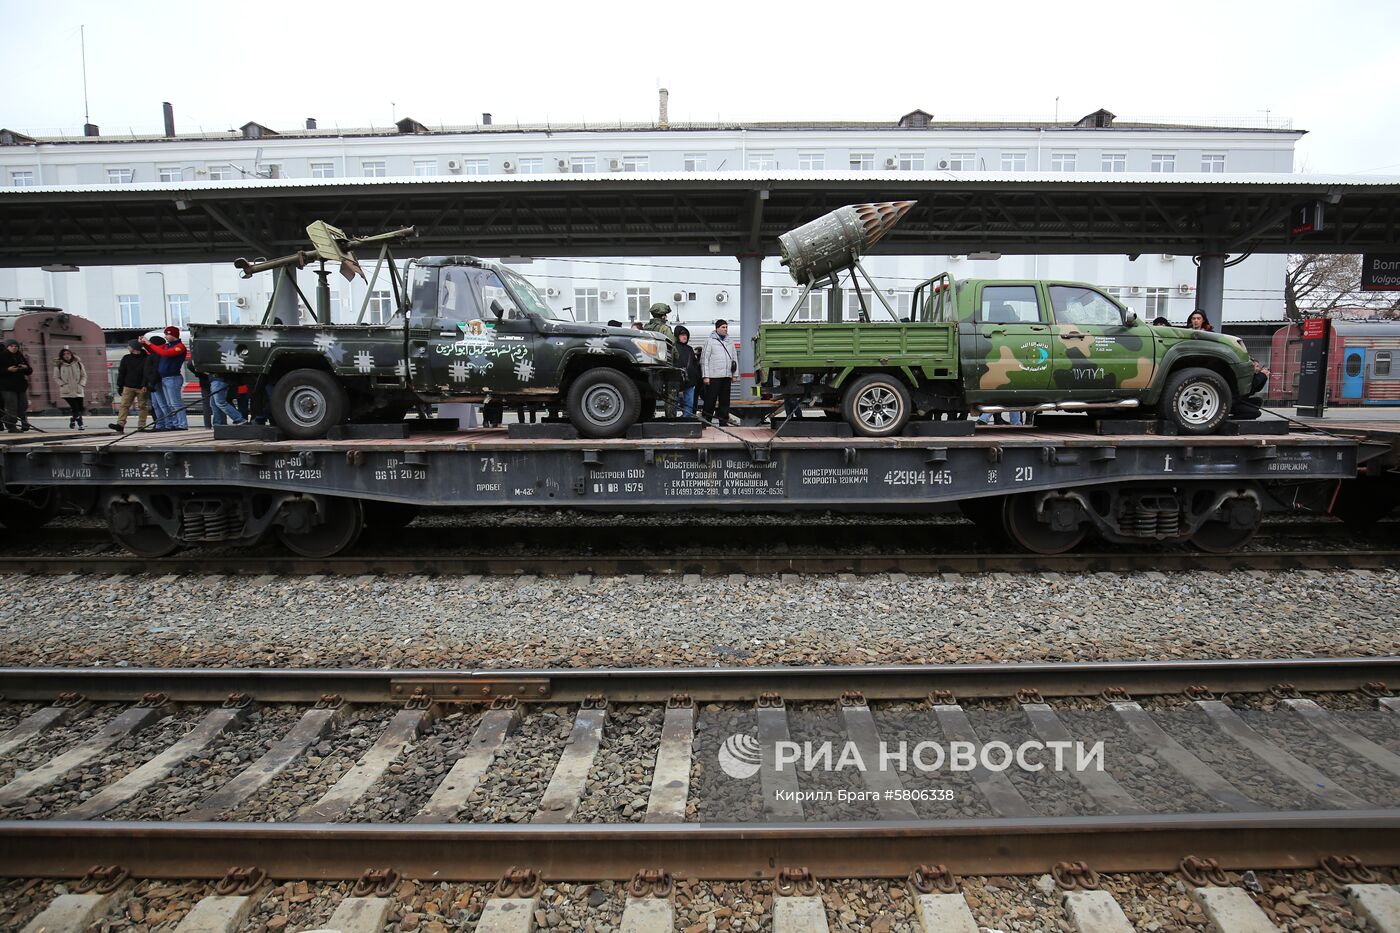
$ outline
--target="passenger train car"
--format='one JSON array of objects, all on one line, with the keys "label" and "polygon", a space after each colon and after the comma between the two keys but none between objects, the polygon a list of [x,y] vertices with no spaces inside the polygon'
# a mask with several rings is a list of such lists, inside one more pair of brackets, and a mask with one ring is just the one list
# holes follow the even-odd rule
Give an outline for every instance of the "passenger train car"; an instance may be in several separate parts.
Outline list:
[{"label": "passenger train car", "polygon": [[[1334,321],[1329,352],[1328,405],[1400,405],[1400,321]],[[1270,402],[1292,401],[1297,399],[1302,342],[1300,325],[1291,324],[1278,330],[1273,337],[1270,368],[1272,373],[1267,390],[1267,397]]]},{"label": "passenger train car", "polygon": [[0,316],[0,343],[13,338],[19,342],[33,369],[29,391],[30,413],[49,412],[65,413],[68,409],[58,393],[54,369],[61,351],[66,345],[81,359],[87,369],[86,406],[91,410],[111,407],[112,394],[106,350],[106,338],[100,325],[86,318],[57,308],[21,306],[18,314]]}]

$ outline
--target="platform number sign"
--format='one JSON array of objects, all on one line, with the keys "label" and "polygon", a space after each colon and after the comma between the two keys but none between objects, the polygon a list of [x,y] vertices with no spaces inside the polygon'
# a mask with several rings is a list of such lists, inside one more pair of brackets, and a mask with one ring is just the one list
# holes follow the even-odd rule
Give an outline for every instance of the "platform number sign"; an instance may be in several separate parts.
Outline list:
[{"label": "platform number sign", "polygon": [[1330,319],[1320,317],[1306,319],[1302,324],[1302,339],[1297,414],[1314,417],[1321,417],[1325,409],[1329,351],[1332,331]]}]

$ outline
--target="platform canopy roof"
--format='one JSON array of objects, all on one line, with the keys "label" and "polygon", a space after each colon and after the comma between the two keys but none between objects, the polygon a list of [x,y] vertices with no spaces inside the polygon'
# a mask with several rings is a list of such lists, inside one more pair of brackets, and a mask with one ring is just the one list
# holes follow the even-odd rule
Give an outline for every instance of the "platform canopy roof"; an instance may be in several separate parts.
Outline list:
[{"label": "platform canopy roof", "polygon": [[[323,219],[357,237],[411,225],[419,234],[401,250],[402,255],[597,256],[774,254],[777,235],[845,203],[914,199],[919,203],[875,250],[883,254],[1051,253],[1400,252],[1400,177],[1268,174],[1206,174],[743,172],[721,173],[506,175],[343,179],[279,179],[187,184],[96,185],[0,188],[0,266],[215,262],[281,255],[308,248],[305,226]],[[1303,221],[1315,221],[1321,204],[1321,230],[1300,232]]]}]

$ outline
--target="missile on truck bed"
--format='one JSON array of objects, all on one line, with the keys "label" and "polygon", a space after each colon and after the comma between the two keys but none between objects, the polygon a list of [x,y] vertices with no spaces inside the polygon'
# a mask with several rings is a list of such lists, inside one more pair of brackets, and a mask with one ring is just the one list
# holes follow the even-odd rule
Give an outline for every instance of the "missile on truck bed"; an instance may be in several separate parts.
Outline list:
[{"label": "missile on truck bed", "polygon": [[797,283],[802,285],[819,280],[834,272],[851,266],[904,217],[916,201],[896,201],[846,205],[779,236],[781,260]]}]

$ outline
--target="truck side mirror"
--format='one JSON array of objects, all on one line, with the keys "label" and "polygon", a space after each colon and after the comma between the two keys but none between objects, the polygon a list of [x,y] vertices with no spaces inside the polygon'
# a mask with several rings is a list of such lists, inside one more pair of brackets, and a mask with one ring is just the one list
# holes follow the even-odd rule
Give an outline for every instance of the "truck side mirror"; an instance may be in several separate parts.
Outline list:
[{"label": "truck side mirror", "polygon": [[1137,314],[1134,310],[1128,309],[1125,314],[1124,321],[1125,326],[1131,327],[1136,325],[1140,322]]},{"label": "truck side mirror", "polygon": [[498,320],[504,316],[505,309],[499,299],[493,298],[490,303],[489,308]]}]

